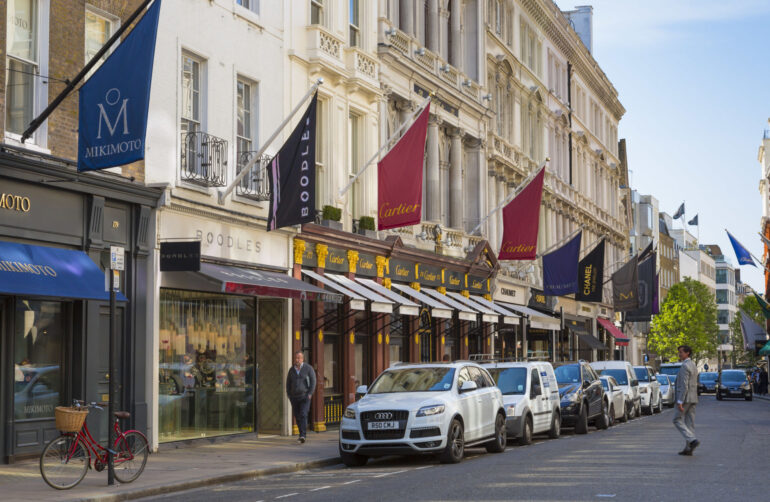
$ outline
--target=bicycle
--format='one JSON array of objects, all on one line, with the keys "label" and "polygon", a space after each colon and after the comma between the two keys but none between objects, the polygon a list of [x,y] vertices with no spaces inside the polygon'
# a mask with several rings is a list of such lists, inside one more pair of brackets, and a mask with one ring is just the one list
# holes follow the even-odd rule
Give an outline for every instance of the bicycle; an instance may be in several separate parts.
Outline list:
[{"label": "bicycle", "polygon": [[[132,482],[143,472],[149,452],[148,442],[144,434],[135,430],[122,431],[119,424],[119,419],[129,419],[130,413],[123,411],[114,412],[115,420],[113,426],[116,438],[112,450],[101,446],[92,436],[85,422],[85,413],[82,418],[82,425],[77,432],[64,432],[45,446],[40,458],[40,471],[45,482],[53,488],[61,490],[73,488],[84,478],[93,461],[93,468],[98,472],[103,471],[108,464],[108,452],[113,454],[115,479],[122,483]],[[101,411],[106,404],[93,402],[87,405],[84,401],[73,400],[73,409],[96,409]]]}]

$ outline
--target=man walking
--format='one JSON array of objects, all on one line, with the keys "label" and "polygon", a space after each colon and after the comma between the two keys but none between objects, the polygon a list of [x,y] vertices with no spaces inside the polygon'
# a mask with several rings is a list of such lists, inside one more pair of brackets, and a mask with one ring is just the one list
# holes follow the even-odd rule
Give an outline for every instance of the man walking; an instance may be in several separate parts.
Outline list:
[{"label": "man walking", "polygon": [[688,345],[678,346],[678,357],[683,363],[676,378],[675,389],[675,396],[677,409],[673,422],[676,427],[686,440],[686,447],[678,454],[687,456],[691,456],[694,450],[700,443],[695,436],[695,427],[694,422],[696,406],[698,402],[697,388],[698,384],[698,373],[694,362],[690,359],[692,350]]},{"label": "man walking", "polygon": [[306,439],[306,435],[307,419],[310,406],[311,398],[316,386],[316,376],[313,368],[309,365],[304,363],[304,355],[302,351],[297,351],[294,356],[294,364],[289,370],[286,381],[286,392],[292,406],[293,415],[297,424],[299,432],[299,443],[304,443]]}]

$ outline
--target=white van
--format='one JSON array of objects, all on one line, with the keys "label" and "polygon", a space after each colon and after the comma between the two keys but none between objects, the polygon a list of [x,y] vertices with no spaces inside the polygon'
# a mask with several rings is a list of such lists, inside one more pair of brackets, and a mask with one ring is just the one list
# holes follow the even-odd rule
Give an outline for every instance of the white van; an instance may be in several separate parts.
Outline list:
[{"label": "white van", "polygon": [[551,438],[559,438],[561,423],[560,414],[560,401],[557,383],[552,365],[547,362],[495,362],[483,364],[495,380],[503,395],[508,438],[518,438],[520,444],[531,444],[533,434],[548,433]]},{"label": "white van", "polygon": [[624,393],[627,415],[631,419],[641,415],[641,395],[639,391],[639,383],[632,365],[627,361],[601,361],[591,362],[590,365],[598,374],[613,376]]}]

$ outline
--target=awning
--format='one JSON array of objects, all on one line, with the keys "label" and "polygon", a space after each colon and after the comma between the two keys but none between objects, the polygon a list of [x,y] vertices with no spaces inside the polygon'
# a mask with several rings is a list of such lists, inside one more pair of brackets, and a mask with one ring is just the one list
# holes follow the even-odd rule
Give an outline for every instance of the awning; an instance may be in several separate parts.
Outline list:
[{"label": "awning", "polygon": [[452,309],[445,304],[439,302],[427,295],[417,291],[410,287],[399,284],[392,283],[392,288],[395,288],[401,292],[415,300],[416,300],[431,308],[431,316],[437,318],[441,318],[452,319]]},{"label": "awning", "polygon": [[615,345],[620,346],[627,346],[631,340],[625,336],[612,322],[606,319],[598,318],[597,320],[609,333],[615,340]]},{"label": "awning", "polygon": [[369,288],[380,295],[389,299],[398,304],[398,313],[402,315],[416,316],[419,315],[419,305],[411,301],[405,297],[388,289],[374,281],[374,280],[362,278],[356,278],[357,282]]},{"label": "awning", "polygon": [[455,292],[448,291],[447,296],[468,307],[481,313],[483,322],[497,323],[500,315],[493,310],[484,305],[482,305],[469,299],[462,295]]},{"label": "awning", "polygon": [[[219,289],[223,292],[259,296],[265,296],[306,300],[315,300],[339,303],[343,300],[340,295],[329,292],[284,274],[259,270],[228,266],[218,265],[210,263],[202,262],[199,274],[221,283]],[[185,272],[164,272],[164,274],[179,274]]]},{"label": "awning", "polygon": [[770,355],[770,341],[769,341],[759,350],[758,354],[763,356],[768,355]]},{"label": "awning", "polygon": [[446,295],[442,294],[437,291],[430,288],[421,288],[421,291],[432,297],[436,300],[441,302],[458,311],[459,320],[476,321],[477,319],[478,312],[456,301]]},{"label": "awning", "polygon": [[601,350],[607,350],[608,348],[599,340],[592,335],[588,334],[577,333],[578,339],[587,345],[592,349]]},{"label": "awning", "polygon": [[[9,294],[25,296],[38,296],[77,299],[100,300],[109,300],[106,275],[95,262],[83,251],[0,241],[0,294]],[[116,297],[118,301],[128,301],[123,294],[117,292]]]},{"label": "awning", "polygon": [[529,323],[532,328],[550,330],[561,330],[561,323],[560,319],[524,306],[501,302],[500,302],[503,307],[507,309],[513,310],[521,314],[529,316]]},{"label": "awning", "polygon": [[324,274],[325,277],[331,278],[341,284],[345,287],[364,297],[371,302],[371,312],[388,313],[392,313],[394,302],[378,294],[356,282],[344,276],[336,274]]},{"label": "awning", "polygon": [[470,299],[493,310],[503,317],[503,324],[518,325],[520,316],[506,309],[494,302],[490,301],[485,298],[475,295],[471,295]]},{"label": "awning", "polygon": [[352,310],[365,310],[366,306],[365,304],[366,298],[348,289],[339,283],[326,277],[322,274],[317,274],[308,270],[302,270],[302,274],[307,276],[328,287],[344,296],[349,297],[349,305]]}]

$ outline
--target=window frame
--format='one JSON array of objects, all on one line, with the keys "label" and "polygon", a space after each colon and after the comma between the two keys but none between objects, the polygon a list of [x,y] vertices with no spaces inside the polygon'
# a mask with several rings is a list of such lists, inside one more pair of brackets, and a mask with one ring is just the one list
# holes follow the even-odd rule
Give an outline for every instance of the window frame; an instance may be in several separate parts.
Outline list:
[{"label": "window frame", "polygon": [[[249,151],[253,151],[255,143],[258,141],[259,134],[258,121],[259,101],[259,83],[241,74],[236,74],[235,85],[235,135],[235,150],[236,158],[242,152]],[[249,136],[239,134],[238,127],[240,112],[239,89],[241,85],[248,88],[248,120],[247,125],[249,129]],[[249,142],[249,148],[245,150],[241,150],[240,146],[242,142]]]},{"label": "window frame", "polygon": [[[203,82],[204,78],[205,65],[206,59],[188,50],[183,49],[181,53],[180,68],[180,114],[179,118],[180,132],[195,132],[204,130],[204,117],[205,95]],[[193,77],[193,99],[197,101],[197,117],[187,117],[185,114],[185,73],[186,59],[189,58],[197,68],[197,90],[194,86],[195,82],[196,84],[194,66],[192,71]],[[195,124],[196,128],[183,130],[182,125],[183,121],[189,124]],[[193,114],[195,113],[195,103],[192,104]]]},{"label": "window frame", "polygon": [[[309,13],[310,17],[309,22],[310,25],[326,26],[326,12],[324,2],[324,0],[310,0],[310,6]],[[316,19],[314,22],[314,12],[317,12]]]},{"label": "window frame", "polygon": [[256,15],[260,15],[260,0],[233,0],[235,5],[239,8],[246,10]]},{"label": "window frame", "polygon": [[350,47],[357,47],[361,48],[363,44],[362,36],[361,23],[362,5],[360,0],[348,0],[348,17],[349,27],[348,42]]},{"label": "window frame", "polygon": [[[84,23],[87,23],[87,17],[89,13],[102,19],[108,23],[110,28],[107,38],[100,48],[103,47],[121,26],[121,21],[120,17],[116,16],[94,6],[90,4],[86,3],[85,10],[85,19]],[[119,44],[114,44],[102,57],[102,59],[93,67],[88,76],[91,76],[103,63],[116,48]],[[93,56],[89,57],[88,54],[88,41],[87,30],[84,31],[84,48],[85,64],[87,64]]]}]

